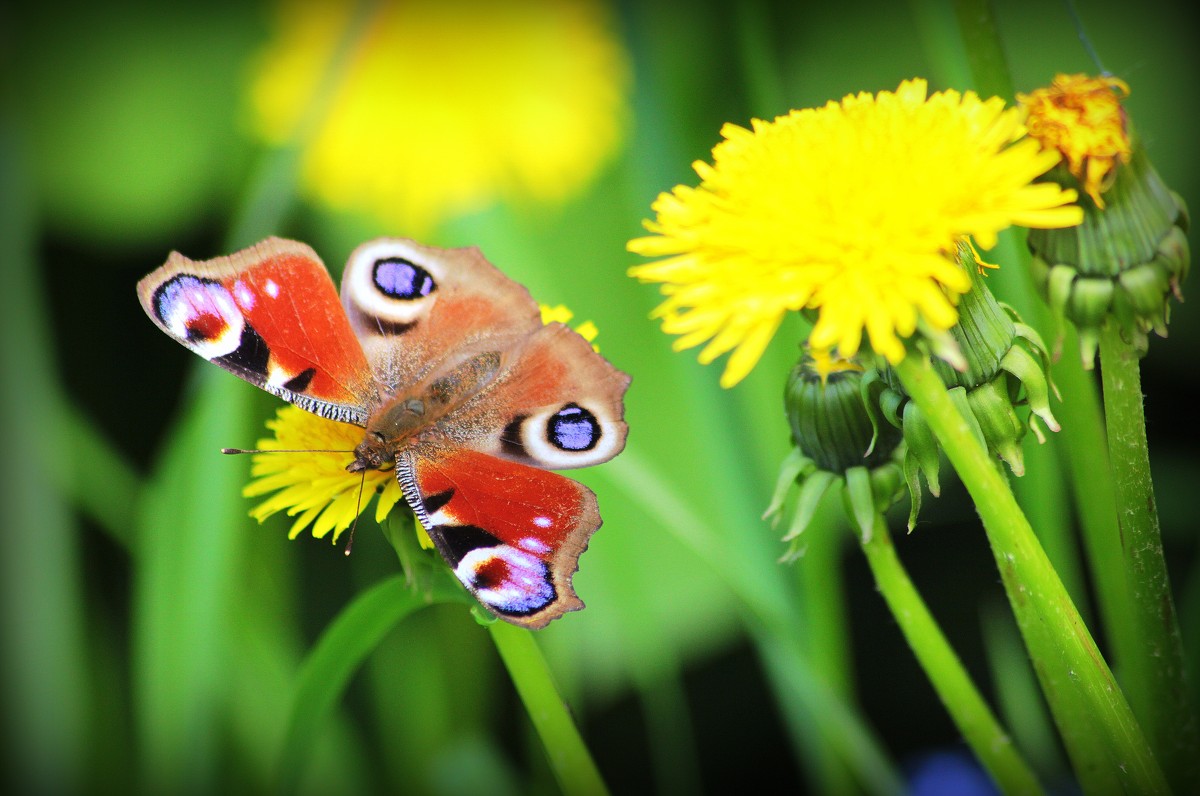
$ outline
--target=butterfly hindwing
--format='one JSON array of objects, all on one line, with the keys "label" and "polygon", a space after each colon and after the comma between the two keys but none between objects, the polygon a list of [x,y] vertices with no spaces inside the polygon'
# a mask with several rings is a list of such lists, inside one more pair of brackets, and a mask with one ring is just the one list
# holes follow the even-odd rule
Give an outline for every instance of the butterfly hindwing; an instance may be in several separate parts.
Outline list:
[{"label": "butterfly hindwing", "polygon": [[561,475],[466,449],[425,451],[418,449],[401,453],[397,459],[397,476],[408,502],[457,577],[487,609],[512,623],[536,630],[564,613],[584,607],[570,583],[589,538],[601,523],[595,496],[586,486]]},{"label": "butterfly hindwing", "polygon": [[611,459],[623,449],[628,431],[624,418],[623,396],[630,382],[629,376],[613,367],[579,334],[558,322],[538,327],[513,345],[504,357],[504,370],[486,387],[447,418],[449,425],[478,432],[478,436],[461,443],[497,456],[548,469],[568,469],[594,465]]},{"label": "butterfly hindwing", "polygon": [[332,419],[364,425],[371,406],[377,402],[374,382],[365,355],[346,317],[329,274],[312,249],[298,242],[270,238],[234,254],[205,261],[195,261],[173,252],[165,264],[138,283],[138,295],[147,314],[167,334],[201,356],[252,383],[302,408]]}]

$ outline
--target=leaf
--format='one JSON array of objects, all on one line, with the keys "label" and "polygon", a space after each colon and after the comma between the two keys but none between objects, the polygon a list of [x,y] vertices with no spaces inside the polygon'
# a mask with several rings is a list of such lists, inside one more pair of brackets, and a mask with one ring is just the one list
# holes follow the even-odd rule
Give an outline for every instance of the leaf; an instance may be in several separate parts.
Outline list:
[{"label": "leaf", "polygon": [[321,636],[305,661],[298,676],[291,714],[279,762],[279,790],[284,793],[297,793],[306,762],[323,724],[341,697],[352,676],[367,657],[396,625],[412,613],[431,604],[451,602],[468,603],[466,592],[447,579],[432,584],[428,592],[414,591],[407,586],[402,576],[397,575],[381,582],[361,594],[341,611]]}]

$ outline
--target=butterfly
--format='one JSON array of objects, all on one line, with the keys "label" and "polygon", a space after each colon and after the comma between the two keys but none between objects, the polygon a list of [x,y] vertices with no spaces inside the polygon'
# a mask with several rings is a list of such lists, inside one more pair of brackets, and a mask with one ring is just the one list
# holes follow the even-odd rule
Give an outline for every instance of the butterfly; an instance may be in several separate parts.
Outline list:
[{"label": "butterfly", "polygon": [[344,269],[340,300],[329,273],[311,247],[299,242],[270,237],[233,255],[197,262],[172,251],[165,264],[139,282],[137,292],[145,312],[165,333],[207,360],[289,402],[322,417],[363,427],[364,434],[346,470],[394,469],[406,501],[458,579],[488,611],[516,625],[535,629],[584,606],[571,585],[580,557],[601,521],[595,494],[581,483],[550,471],[594,465],[620,454],[627,438],[623,399],[631,378],[612,366],[578,333],[560,323],[542,324],[539,307],[527,290],[488,262],[477,248],[438,249],[404,239],[378,238],[356,248]]}]

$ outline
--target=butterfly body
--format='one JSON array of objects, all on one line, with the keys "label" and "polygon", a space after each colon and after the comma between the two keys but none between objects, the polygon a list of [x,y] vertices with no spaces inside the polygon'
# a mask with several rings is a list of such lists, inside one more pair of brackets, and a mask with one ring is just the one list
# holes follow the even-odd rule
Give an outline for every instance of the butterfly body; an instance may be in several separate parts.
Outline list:
[{"label": "butterfly body", "polygon": [[624,446],[623,396],[630,378],[611,366],[581,336],[559,323],[541,324],[539,308],[525,289],[502,274],[474,249],[436,249],[400,239],[378,239],[357,248],[344,271],[340,300],[320,259],[304,244],[272,238],[228,257],[197,262],[173,253],[165,264],[138,284],[139,297],[150,318],[167,334],[210,361],[280,397],[322,417],[363,426],[364,435],[346,468],[351,472],[394,468],[407,502],[459,579],[490,611],[515,624],[534,628],[582,605],[570,584],[578,559],[601,520],[593,493],[580,483],[549,471],[597,464],[615,456]]}]

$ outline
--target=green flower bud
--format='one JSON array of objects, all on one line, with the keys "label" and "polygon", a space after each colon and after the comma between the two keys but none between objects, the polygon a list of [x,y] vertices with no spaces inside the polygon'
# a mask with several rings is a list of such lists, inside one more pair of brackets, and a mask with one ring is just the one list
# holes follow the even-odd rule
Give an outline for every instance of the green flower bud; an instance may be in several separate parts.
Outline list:
[{"label": "green flower bud", "polygon": [[863,372],[860,366],[830,373],[823,379],[814,367],[811,357],[805,356],[790,372],[785,389],[785,407],[794,444],[822,470],[839,473],[856,466],[873,467],[887,461],[901,436],[888,426],[883,426],[883,439],[876,441],[877,428],[863,401],[860,388]]},{"label": "green flower bud", "polygon": [[864,373],[860,365],[842,360],[823,376],[807,354],[790,372],[785,389],[785,408],[795,449],[781,468],[774,496],[764,516],[777,522],[794,485],[798,485],[792,516],[784,541],[792,543],[783,560],[792,560],[800,554],[799,536],[810,524],[823,495],[840,484],[848,516],[864,537],[869,537],[875,516],[884,512],[903,495],[904,477],[899,463],[901,434],[893,425],[875,422],[880,413],[878,407],[869,410],[864,402],[872,395],[863,389]]}]

